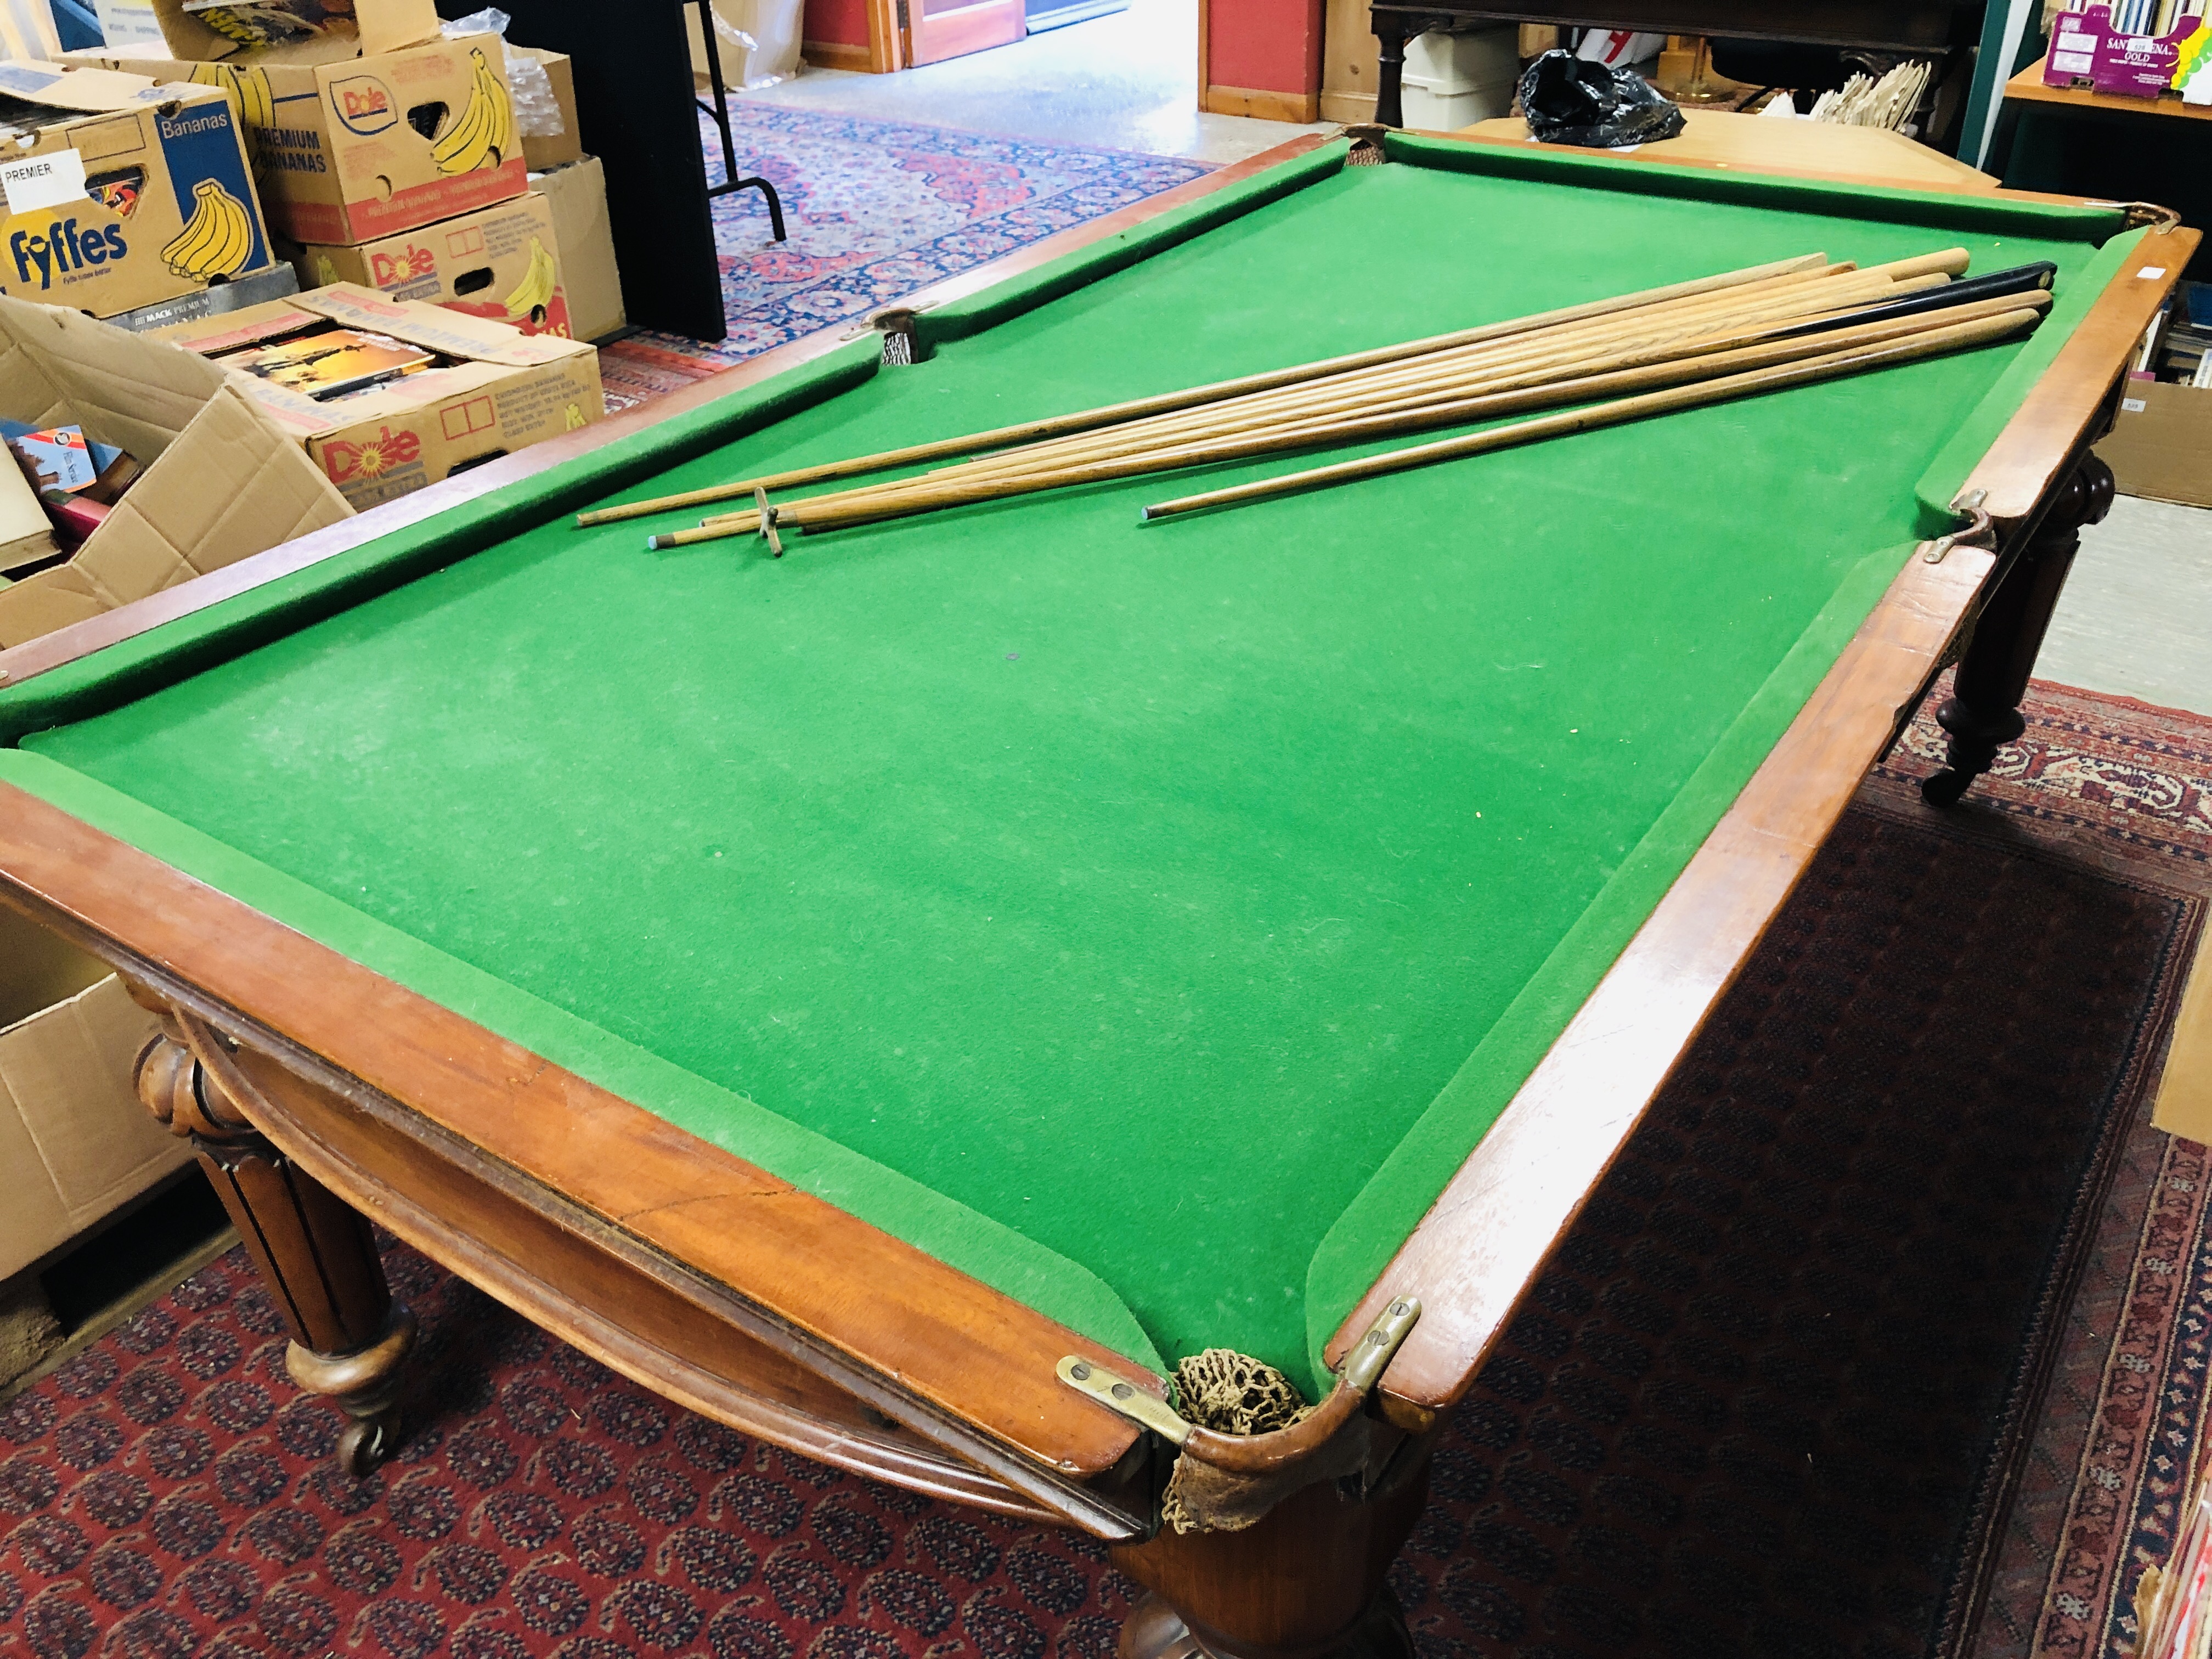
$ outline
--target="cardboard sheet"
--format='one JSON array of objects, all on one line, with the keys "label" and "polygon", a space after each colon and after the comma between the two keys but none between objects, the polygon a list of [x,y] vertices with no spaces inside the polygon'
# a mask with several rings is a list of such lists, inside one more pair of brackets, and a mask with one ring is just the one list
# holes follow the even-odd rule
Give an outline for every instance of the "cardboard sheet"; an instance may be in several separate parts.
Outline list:
[{"label": "cardboard sheet", "polygon": [[[70,561],[0,589],[0,645],[11,645],[112,608],[350,516],[351,509],[293,441],[216,366],[191,351],[60,309],[0,297],[0,415],[43,426],[74,422],[93,440],[126,450],[147,470]],[[5,478],[0,475],[0,526],[7,523]]]},{"label": "cardboard sheet", "polygon": [[39,1261],[191,1158],[190,1144],[167,1133],[137,1102],[131,1074],[136,1055],[158,1029],[155,1016],[137,1006],[104,966],[12,912],[0,910],[0,1166],[10,1177],[0,1186],[0,1280]]}]

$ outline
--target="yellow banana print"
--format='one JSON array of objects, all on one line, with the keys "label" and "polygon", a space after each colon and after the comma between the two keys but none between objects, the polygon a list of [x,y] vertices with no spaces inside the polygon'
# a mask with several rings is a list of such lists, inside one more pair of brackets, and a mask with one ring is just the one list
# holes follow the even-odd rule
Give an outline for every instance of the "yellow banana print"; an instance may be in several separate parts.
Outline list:
[{"label": "yellow banana print", "polygon": [[198,14],[198,21],[216,33],[240,46],[251,48],[269,44],[265,35],[225,8],[215,8]]},{"label": "yellow banana print", "polygon": [[194,187],[195,207],[191,216],[176,238],[163,246],[161,254],[170,270],[178,276],[203,282],[231,276],[242,269],[252,253],[253,238],[251,218],[244,205],[225,191],[218,181],[209,179]]},{"label": "yellow banana print", "polygon": [[459,119],[432,145],[434,162],[441,173],[456,175],[485,167],[495,167],[520,152],[512,105],[504,84],[493,73],[482,50],[471,48],[470,54],[474,65],[469,102]]},{"label": "yellow banana print", "polygon": [[224,93],[238,121],[245,128],[268,128],[275,125],[274,98],[265,70],[253,66],[242,70],[224,63],[201,63],[194,65],[190,77],[196,83],[215,86]]},{"label": "yellow banana print", "polygon": [[553,258],[544,247],[540,238],[531,238],[529,264],[521,281],[502,302],[510,319],[543,320],[558,285],[557,270]]},{"label": "yellow banana print", "polygon": [[272,128],[276,125],[274,94],[265,70],[256,66],[234,71],[241,104],[243,124],[249,128]]}]

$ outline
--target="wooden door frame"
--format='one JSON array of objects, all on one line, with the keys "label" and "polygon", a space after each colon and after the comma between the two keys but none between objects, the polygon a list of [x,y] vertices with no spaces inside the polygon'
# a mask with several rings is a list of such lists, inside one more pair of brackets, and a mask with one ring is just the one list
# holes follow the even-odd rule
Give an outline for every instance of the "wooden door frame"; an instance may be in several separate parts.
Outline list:
[{"label": "wooden door frame", "polygon": [[[1024,0],[971,0],[959,20],[941,21],[935,26],[949,40],[961,42],[941,52],[931,52],[927,39],[933,29],[926,23],[925,0],[894,0],[907,18],[899,42],[906,64],[912,67],[937,63],[1026,38]],[[1011,12],[1021,32],[1007,35],[1006,14]]]},{"label": "wooden door frame", "polygon": [[853,43],[802,40],[802,57],[807,64],[818,67],[861,72],[888,73],[907,67],[904,36],[897,20],[897,0],[866,0],[869,39],[866,46]]}]

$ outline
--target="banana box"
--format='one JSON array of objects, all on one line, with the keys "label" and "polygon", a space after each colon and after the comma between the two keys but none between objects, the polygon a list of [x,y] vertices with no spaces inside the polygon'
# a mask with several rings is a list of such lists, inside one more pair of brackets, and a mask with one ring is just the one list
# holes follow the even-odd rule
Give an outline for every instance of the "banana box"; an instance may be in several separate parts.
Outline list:
[{"label": "banana box", "polygon": [[573,335],[552,209],[546,197],[534,191],[510,202],[372,242],[351,246],[307,246],[296,262],[308,287],[345,282],[374,288],[398,300],[419,301],[510,325],[526,334]]},{"label": "banana box", "polygon": [[173,300],[275,266],[240,130],[227,99],[208,88],[157,84],[145,77],[106,70],[9,61],[0,64],[0,120],[21,137],[1,151],[0,292],[106,317]]},{"label": "banana box", "polygon": [[271,226],[298,243],[336,246],[368,242],[518,197],[527,189],[524,147],[507,81],[502,45],[495,33],[440,40],[432,14],[430,40],[365,55],[350,36],[327,36],[243,54],[219,35],[205,58],[176,56],[181,29],[170,29],[169,58],[153,58],[137,49],[90,48],[70,58],[176,81],[210,85],[228,96],[247,131],[255,174]]},{"label": "banana box", "polygon": [[338,397],[316,399],[266,380],[234,373],[232,380],[295,437],[348,503],[364,510],[516,449],[599,422],[605,413],[596,349],[587,343],[547,334],[527,336],[504,324],[418,301],[397,301],[368,287],[343,283],[159,331],[161,337],[220,361],[242,350],[338,328],[377,333],[434,353],[435,366]]}]

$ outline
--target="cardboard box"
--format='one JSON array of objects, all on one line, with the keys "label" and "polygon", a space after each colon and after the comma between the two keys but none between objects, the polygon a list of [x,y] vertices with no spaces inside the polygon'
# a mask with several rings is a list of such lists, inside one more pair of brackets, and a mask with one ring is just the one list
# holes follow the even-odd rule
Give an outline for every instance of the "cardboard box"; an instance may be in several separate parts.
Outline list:
[{"label": "cardboard box", "polygon": [[100,316],[111,316],[260,271],[275,264],[239,128],[227,100],[208,88],[158,85],[145,77],[105,70],[21,63],[0,63],[0,94],[54,115],[28,145],[10,142],[0,166],[8,211],[0,224],[0,292],[62,304]]},{"label": "cardboard box", "polygon": [[533,192],[504,204],[367,244],[347,246],[307,246],[298,263],[307,287],[349,283],[374,288],[398,300],[416,301],[508,324],[525,334],[571,335],[569,307],[562,288],[560,246],[552,210],[544,196]]},{"label": "cardboard box", "polygon": [[[354,0],[354,3],[324,3],[303,9],[293,38],[277,45],[247,48],[234,30],[239,20],[185,9],[185,0],[152,0],[158,26],[170,57],[186,62],[214,62],[249,58],[256,63],[320,64],[375,56],[438,39],[441,27],[434,0]],[[305,21],[310,9],[321,15],[312,24]]]},{"label": "cardboard box", "polygon": [[[0,298],[0,416],[39,424],[77,423],[93,441],[118,446],[138,459],[146,471],[70,560],[0,587],[0,647],[9,646],[122,605],[350,516],[352,510],[278,423],[216,367],[189,351],[61,309]],[[21,476],[12,465],[0,473],[0,502],[9,477]]]},{"label": "cardboard box", "polygon": [[560,117],[562,132],[550,136],[526,131],[522,136],[527,171],[535,173],[573,163],[583,156],[577,118],[572,63],[568,55],[540,48],[514,46],[514,50],[537,60],[545,69]]},{"label": "cardboard box", "polygon": [[429,0],[385,0],[360,9],[356,27],[338,16],[325,32],[291,44],[246,52],[173,0],[155,0],[169,57],[155,59],[132,47],[94,49],[65,56],[174,81],[216,85],[233,99],[248,131],[264,207],[272,225],[301,244],[347,245],[371,240],[516,197],[526,189],[526,167],[498,35],[484,34],[444,40]]},{"label": "cardboard box", "polygon": [[2120,493],[2195,506],[2212,507],[2212,388],[2133,379],[2125,386],[2113,431],[2094,447],[2098,454],[2112,468]]},{"label": "cardboard box", "polygon": [[279,263],[264,270],[153,305],[139,307],[106,319],[116,326],[137,331],[146,331],[287,296],[300,290],[297,273],[289,263]]},{"label": "cardboard box", "polygon": [[361,285],[338,284],[218,318],[163,331],[161,337],[213,356],[301,337],[331,326],[362,329],[392,337],[455,361],[326,403],[274,384],[234,373],[232,380],[296,436],[347,501],[362,509],[411,492],[472,465],[605,417],[596,349],[582,342],[546,335],[526,337],[507,325],[416,301],[398,301]]},{"label": "cardboard box", "polygon": [[[723,82],[731,94],[787,79],[799,72],[805,6],[784,0],[712,0]],[[680,7],[686,31],[695,82],[702,91],[712,83],[700,17],[694,10]]]},{"label": "cardboard box", "polygon": [[136,1055],[159,1030],[155,1016],[136,1005],[105,967],[11,911],[0,909],[0,1167],[9,1176],[0,1186],[0,1281],[47,1256],[191,1158],[190,1143],[167,1132],[137,1100],[131,1074]]},{"label": "cardboard box", "polygon": [[561,278],[573,337],[596,342],[624,329],[626,316],[608,213],[604,169],[599,158],[588,156],[550,173],[533,175],[532,184],[549,204],[560,253]]}]

